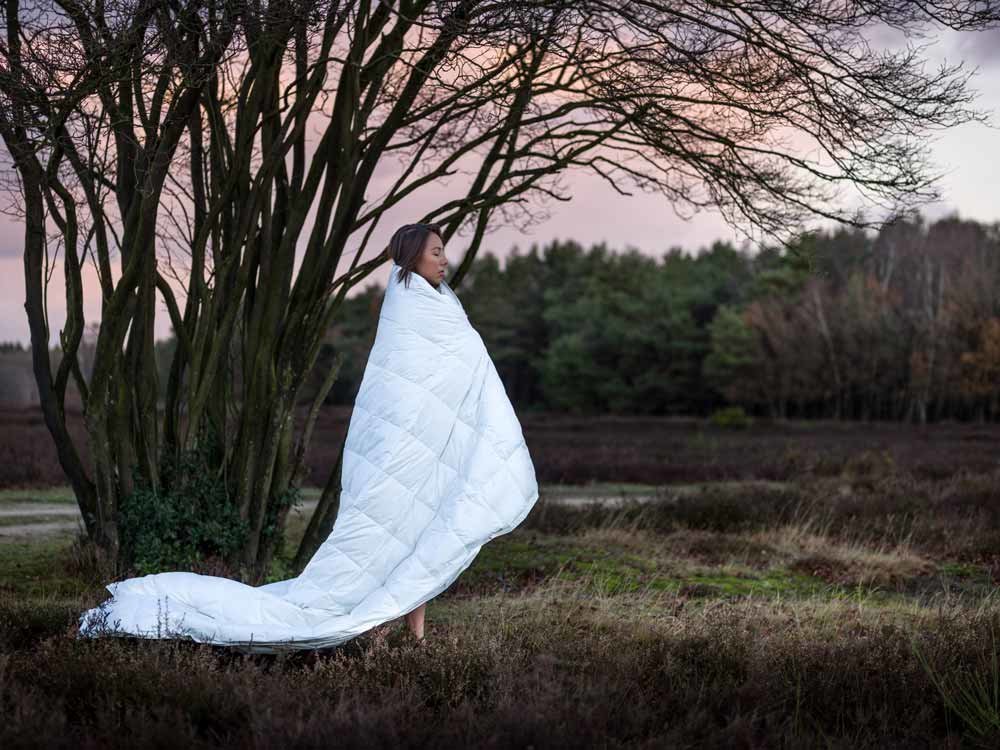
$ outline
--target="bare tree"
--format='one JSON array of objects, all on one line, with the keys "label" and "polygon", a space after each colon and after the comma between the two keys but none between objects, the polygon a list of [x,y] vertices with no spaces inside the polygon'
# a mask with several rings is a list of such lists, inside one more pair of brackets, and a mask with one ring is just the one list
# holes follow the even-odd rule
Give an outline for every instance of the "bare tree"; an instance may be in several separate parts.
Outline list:
[{"label": "bare tree", "polygon": [[[155,487],[162,483],[161,464],[211,434],[221,437],[217,468],[251,530],[241,556],[251,579],[265,574],[275,539],[264,531],[284,526],[288,492],[298,481],[312,422],[296,435],[294,408],[326,332],[347,292],[386,259],[380,251],[363,258],[386,212],[469,166],[464,193],[445,200],[424,219],[443,222],[447,241],[468,234],[467,246],[450,282],[459,285],[493,220],[533,222],[535,199],[568,200],[557,179],[567,169],[592,169],[618,191],[657,190],[677,211],[717,208],[736,225],[787,239],[819,215],[863,227],[876,224],[843,207],[842,188],[852,186],[869,202],[893,210],[938,197],[921,137],[932,130],[978,119],[962,64],[925,73],[919,46],[889,53],[871,49],[864,31],[884,23],[915,36],[930,25],[983,29],[999,20],[995,5],[985,2],[774,2],[740,3],[578,0],[276,0],[266,3],[237,0],[5,0],[0,55],[0,131],[15,166],[25,226],[26,303],[42,408],[93,538],[117,553],[116,508],[133,487],[132,472]],[[64,253],[69,314],[58,373],[49,369],[42,281],[50,242]],[[92,376],[84,380],[77,355],[83,329],[81,266],[89,255],[100,273],[103,311]],[[153,334],[156,291],[164,297],[178,340],[160,425]],[[94,466],[85,468],[65,428],[62,403],[70,376],[82,391]],[[297,559],[302,563],[332,526],[339,494],[339,465],[334,467]],[[371,196],[376,166],[395,163],[396,178],[381,196]],[[173,272],[186,290],[183,309],[167,279]],[[110,256],[121,253],[122,277],[113,281]],[[321,404],[336,374],[331,371],[313,405]]]}]

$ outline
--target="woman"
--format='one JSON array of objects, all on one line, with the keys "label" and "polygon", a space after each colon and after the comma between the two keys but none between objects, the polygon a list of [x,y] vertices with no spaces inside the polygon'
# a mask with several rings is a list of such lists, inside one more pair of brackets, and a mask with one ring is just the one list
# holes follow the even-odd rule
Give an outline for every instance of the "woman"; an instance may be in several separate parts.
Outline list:
[{"label": "woman", "polygon": [[425,603],[448,587],[472,562],[484,543],[518,526],[539,498],[533,465],[518,421],[485,346],[444,277],[447,264],[438,226],[414,223],[398,229],[389,245],[392,267],[382,303],[376,335],[354,405],[344,446],[340,503],[334,527],[298,577],[256,587],[226,578],[182,572],[165,572],[108,584],[112,597],[81,616],[78,637],[109,635],[180,638],[262,652],[318,648],[342,643],[379,624],[404,616],[413,635],[423,642]]},{"label": "woman", "polygon": [[[390,242],[389,254],[395,265],[399,266],[398,273],[405,284],[409,284],[411,273],[415,272],[421,276],[436,289],[440,289],[448,264],[445,255],[439,225],[422,223],[405,225],[396,231]],[[424,622],[426,602],[406,615],[406,623],[417,640],[422,642],[424,637]]]}]

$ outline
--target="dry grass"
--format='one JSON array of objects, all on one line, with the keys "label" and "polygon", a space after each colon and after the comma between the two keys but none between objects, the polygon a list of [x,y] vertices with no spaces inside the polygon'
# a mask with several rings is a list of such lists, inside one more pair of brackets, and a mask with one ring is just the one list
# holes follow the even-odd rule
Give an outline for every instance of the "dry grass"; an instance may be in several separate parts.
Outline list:
[{"label": "dry grass", "polygon": [[799,523],[752,533],[748,539],[749,543],[766,545],[775,551],[790,568],[819,576],[830,582],[848,585],[894,585],[916,576],[932,574],[936,567],[935,563],[914,551],[909,542],[884,542],[874,545],[863,539],[836,539],[814,522],[807,520]]},{"label": "dry grass", "polygon": [[998,746],[1000,722],[990,689],[1000,611],[991,563],[1000,553],[991,509],[993,476],[966,476],[940,483],[889,473],[878,479],[803,482],[786,489],[736,485],[664,498],[660,505],[571,508],[542,503],[516,531],[492,541],[450,590],[428,604],[425,648],[416,647],[401,620],[385,623],[339,648],[275,656],[253,655],[181,641],[124,639],[74,640],[78,613],[103,599],[101,561],[82,544],[18,549],[0,558],[0,747],[449,747],[744,747],[915,748]]},{"label": "dry grass", "polygon": [[[69,736],[82,732],[90,745],[103,747],[148,745],[290,747],[528,746],[592,746],[807,747],[941,747],[960,738],[962,722],[946,713],[937,688],[915,653],[917,645],[940,674],[960,675],[986,660],[999,607],[971,607],[955,601],[935,609],[898,610],[858,601],[691,598],[677,592],[648,590],[614,595],[601,594],[597,582],[553,577],[527,591],[472,600],[444,599],[429,606],[428,647],[416,648],[396,621],[379,627],[338,650],[277,657],[247,656],[189,643],[116,640],[76,643],[64,628],[71,608],[62,604],[62,626],[50,601],[51,634],[4,655],[0,675],[7,721],[0,730],[4,747],[69,745]],[[14,603],[3,599],[0,609],[8,619]]]}]

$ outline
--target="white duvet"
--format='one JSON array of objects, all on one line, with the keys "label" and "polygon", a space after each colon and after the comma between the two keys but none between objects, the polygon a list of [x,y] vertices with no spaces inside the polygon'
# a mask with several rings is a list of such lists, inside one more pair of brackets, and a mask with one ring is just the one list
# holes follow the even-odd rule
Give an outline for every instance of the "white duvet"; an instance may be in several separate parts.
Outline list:
[{"label": "white duvet", "polygon": [[539,498],[535,474],[521,428],[483,341],[470,323],[457,296],[444,280],[437,289],[414,271],[407,287],[396,279],[400,267],[393,263],[382,305],[376,334],[349,424],[343,459],[341,506],[331,533],[298,577],[256,587],[230,579],[184,572],[164,572],[108,584],[112,597],[81,615],[78,636],[125,635],[159,638],[185,638],[260,652],[324,647],[342,643],[380,624],[405,614],[442,592],[468,567],[486,542],[517,527]]}]

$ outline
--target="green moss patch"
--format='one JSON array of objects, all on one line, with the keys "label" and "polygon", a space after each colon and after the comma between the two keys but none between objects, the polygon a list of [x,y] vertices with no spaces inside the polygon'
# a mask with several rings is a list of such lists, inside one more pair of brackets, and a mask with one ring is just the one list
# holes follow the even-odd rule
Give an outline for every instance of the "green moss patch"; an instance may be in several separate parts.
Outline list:
[{"label": "green moss patch", "polygon": [[809,596],[836,592],[836,588],[816,577],[781,568],[760,571],[751,569],[734,574],[696,569],[682,561],[640,555],[608,545],[597,547],[576,542],[570,537],[549,538],[511,536],[495,540],[484,546],[476,560],[448,593],[463,595],[493,591],[516,591],[532,587],[553,576],[579,582],[594,593],[612,594],[651,590],[673,590],[694,595],[717,596],[782,595]]},{"label": "green moss patch", "polygon": [[69,485],[45,489],[6,489],[0,490],[0,507],[5,503],[17,503],[32,502],[76,504],[76,497]]},{"label": "green moss patch", "polygon": [[4,540],[0,544],[0,594],[10,594],[25,597],[37,597],[75,595],[89,587],[66,571],[66,560],[73,541],[71,536],[53,538]]}]

